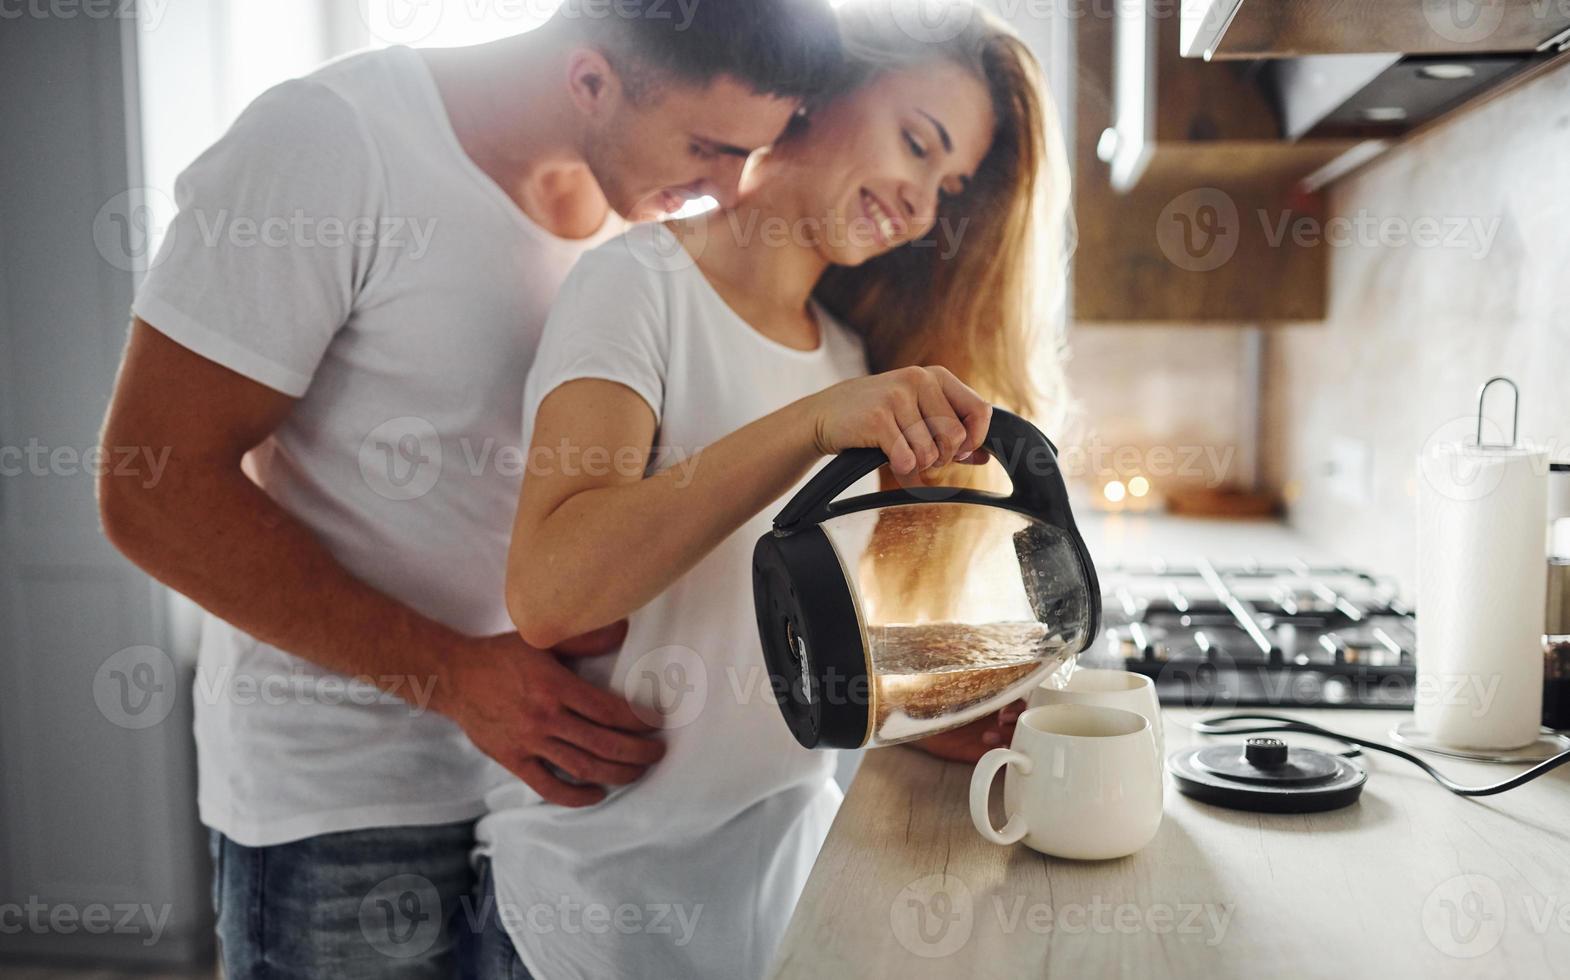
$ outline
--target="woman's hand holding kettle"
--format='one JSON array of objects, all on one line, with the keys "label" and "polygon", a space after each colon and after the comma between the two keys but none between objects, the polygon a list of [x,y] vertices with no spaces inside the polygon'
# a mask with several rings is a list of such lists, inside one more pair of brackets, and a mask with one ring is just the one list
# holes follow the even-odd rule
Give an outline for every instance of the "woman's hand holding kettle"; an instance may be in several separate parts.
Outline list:
[{"label": "woman's hand holding kettle", "polygon": [[981,447],[989,428],[992,405],[945,368],[912,366],[842,382],[809,398],[815,445],[820,454],[836,454],[852,448],[869,447],[884,450],[894,474],[904,476],[957,461],[967,461]]}]

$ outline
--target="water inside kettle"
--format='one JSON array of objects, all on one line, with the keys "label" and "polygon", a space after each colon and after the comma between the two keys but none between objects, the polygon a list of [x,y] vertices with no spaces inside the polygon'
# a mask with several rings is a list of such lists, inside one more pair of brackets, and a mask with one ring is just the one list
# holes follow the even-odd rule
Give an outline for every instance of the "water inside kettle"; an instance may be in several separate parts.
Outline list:
[{"label": "water inside kettle", "polygon": [[1068,660],[1071,650],[1061,635],[1036,621],[977,624],[950,622],[882,625],[867,629],[870,656],[876,667],[872,744],[883,745],[904,741],[960,724],[1003,706],[1033,674],[1045,675]]},{"label": "water inside kettle", "polygon": [[1054,447],[1036,427],[1000,407],[993,414],[986,447],[1001,469],[960,466],[915,485],[890,480],[883,491],[841,498],[845,489],[887,461],[878,451],[847,453],[824,467],[780,512],[773,532],[760,538],[754,552],[754,595],[765,661],[778,679],[776,698],[794,737],[807,748],[885,746],[962,726],[1027,695],[1033,686],[1064,677],[1098,630],[1100,598],[1089,553],[1074,526]]},{"label": "water inside kettle", "polygon": [[1085,584],[1070,541],[1061,531],[1006,509],[958,503],[908,505],[849,515],[824,524],[841,555],[859,559],[857,580],[872,691],[871,745],[895,744],[961,725],[1002,707],[1071,661],[1088,626]]}]

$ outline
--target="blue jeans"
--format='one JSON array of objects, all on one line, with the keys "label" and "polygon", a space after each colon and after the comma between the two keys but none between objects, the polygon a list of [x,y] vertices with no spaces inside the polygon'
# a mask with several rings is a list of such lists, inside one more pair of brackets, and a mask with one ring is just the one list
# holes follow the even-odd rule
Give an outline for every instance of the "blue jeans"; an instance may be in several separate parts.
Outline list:
[{"label": "blue jeans", "polygon": [[473,945],[464,935],[476,882],[469,859],[474,840],[472,822],[432,826],[375,828],[322,835],[274,846],[246,847],[215,831],[209,832],[214,864],[213,898],[226,980],[260,980],[264,978],[395,978],[449,980],[458,975],[459,945]]},{"label": "blue jeans", "polygon": [[492,879],[490,860],[482,858],[479,865],[477,896],[474,916],[463,923],[463,929],[472,931],[474,942],[463,958],[463,980],[532,980],[532,976],[522,962],[501,921]]}]

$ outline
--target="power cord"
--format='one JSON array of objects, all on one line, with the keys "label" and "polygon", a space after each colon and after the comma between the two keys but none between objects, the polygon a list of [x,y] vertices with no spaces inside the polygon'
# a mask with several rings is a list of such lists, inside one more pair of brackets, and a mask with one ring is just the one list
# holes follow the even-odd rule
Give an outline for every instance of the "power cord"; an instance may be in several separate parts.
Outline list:
[{"label": "power cord", "polygon": [[[1513,789],[1570,762],[1570,751],[1562,752],[1502,782],[1480,787],[1468,787],[1454,782],[1416,755],[1389,745],[1337,732],[1289,717],[1262,713],[1240,712],[1208,717],[1195,722],[1190,728],[1198,734],[1227,736],[1256,734],[1297,733],[1318,736],[1340,742],[1353,748],[1340,754],[1346,757],[1356,757],[1365,749],[1386,753],[1414,764],[1446,789],[1457,795],[1469,797],[1489,796]],[[1238,725],[1234,722],[1262,721],[1274,723],[1270,725]]]}]

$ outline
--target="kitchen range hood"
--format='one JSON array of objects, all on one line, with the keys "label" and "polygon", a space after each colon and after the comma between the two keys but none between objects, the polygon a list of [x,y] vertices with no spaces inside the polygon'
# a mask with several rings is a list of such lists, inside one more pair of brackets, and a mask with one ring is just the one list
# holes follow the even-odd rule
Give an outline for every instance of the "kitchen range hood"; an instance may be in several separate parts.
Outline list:
[{"label": "kitchen range hood", "polygon": [[1570,4],[1537,0],[1269,0],[1181,0],[1181,48],[1183,56],[1211,59],[1276,59],[1316,55],[1396,52],[1404,54],[1481,54],[1564,50],[1570,35]]},{"label": "kitchen range hood", "polygon": [[1328,138],[1385,139],[1397,137],[1462,105],[1511,76],[1542,61],[1543,55],[1507,53],[1472,55],[1337,54],[1289,58],[1264,63],[1262,81],[1270,91],[1280,119],[1283,139]]},{"label": "kitchen range hood", "polygon": [[1321,0],[1182,0],[1178,18],[1156,0],[1118,5],[1113,24],[1113,121],[1097,142],[1097,155],[1108,164],[1112,189],[1125,194],[1144,181],[1180,177],[1192,186],[1274,182],[1312,191],[1356,168],[1410,132],[1570,60],[1570,3],[1563,0]]}]

